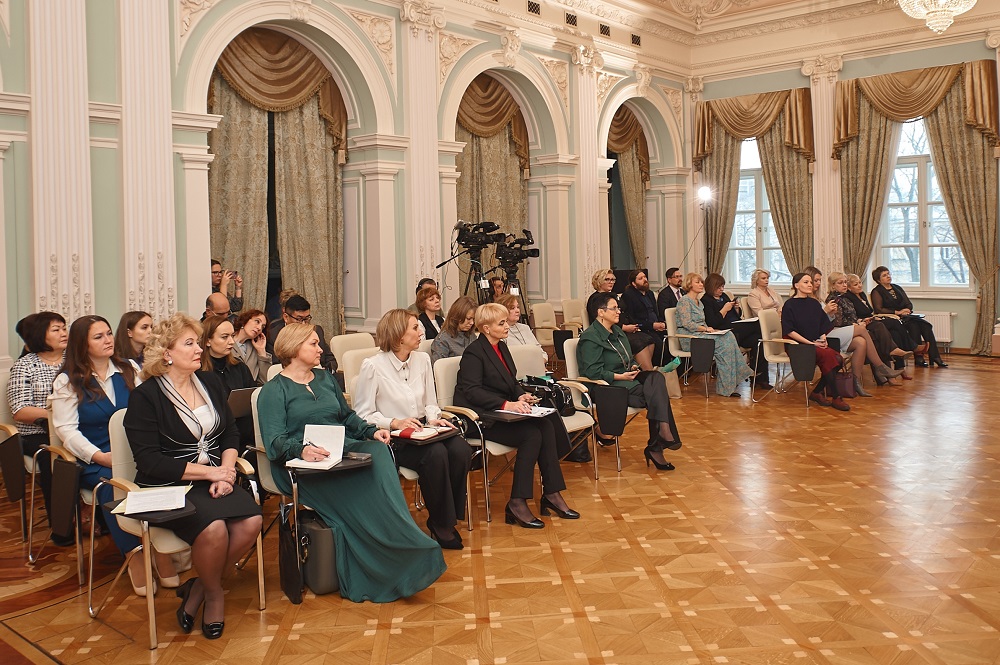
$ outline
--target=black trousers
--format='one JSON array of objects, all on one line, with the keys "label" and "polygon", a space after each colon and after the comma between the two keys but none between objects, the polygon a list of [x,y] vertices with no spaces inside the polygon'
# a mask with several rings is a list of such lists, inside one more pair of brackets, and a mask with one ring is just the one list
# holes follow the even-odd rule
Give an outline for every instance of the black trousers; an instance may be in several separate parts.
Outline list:
[{"label": "black trousers", "polygon": [[929,345],[928,357],[932,360],[939,360],[941,359],[933,329],[933,325],[924,319],[917,317],[904,317],[903,324],[915,346],[926,341]]},{"label": "black trousers", "polygon": [[886,317],[878,319],[890,334],[896,346],[905,351],[913,351],[919,343],[912,340],[906,328],[900,320]]},{"label": "black trousers", "polygon": [[518,450],[514,466],[511,498],[529,499],[533,497],[533,482],[534,468],[537,463],[541,475],[543,493],[548,494],[563,491],[566,487],[559,463],[559,437],[565,438],[565,428],[558,414],[552,414],[543,418],[527,418],[513,422],[494,422],[484,433],[486,437],[501,444],[513,447]]},{"label": "black trousers", "polygon": [[640,385],[629,390],[628,405],[634,408],[645,408],[647,412],[647,417],[649,429],[649,438],[648,445],[657,450],[663,450],[662,439],[659,435],[659,423],[667,423],[674,441],[681,442],[672,411],[664,375],[658,371],[645,371],[639,373],[636,378]]},{"label": "black trousers", "polygon": [[[52,464],[50,454],[44,450],[37,456],[37,471],[43,495],[46,515],[50,515],[50,509],[52,485]],[[21,435],[22,449],[25,455],[32,456],[37,451],[41,445],[47,445],[51,442],[48,434]],[[30,484],[26,490],[30,493]]]},{"label": "black trousers", "polygon": [[428,511],[429,521],[440,528],[453,528],[458,520],[465,517],[467,486],[466,480],[470,469],[472,449],[462,436],[456,435],[444,440],[424,445],[396,444],[395,457],[397,464],[416,471],[419,475],[418,484]]}]

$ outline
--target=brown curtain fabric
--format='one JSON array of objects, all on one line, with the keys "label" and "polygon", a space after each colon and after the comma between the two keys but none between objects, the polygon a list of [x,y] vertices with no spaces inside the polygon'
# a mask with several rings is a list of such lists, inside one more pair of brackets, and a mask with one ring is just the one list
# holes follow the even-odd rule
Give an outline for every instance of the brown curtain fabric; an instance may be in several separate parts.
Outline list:
[{"label": "brown curtain fabric", "polygon": [[838,82],[836,96],[835,140],[833,158],[839,159],[840,152],[847,143],[859,136],[858,96],[863,95],[879,113],[899,123],[928,115],[936,109],[952,88],[956,80],[961,76],[964,82],[963,115],[965,123],[981,132],[993,146],[1000,144],[998,137],[1000,126],[997,117],[997,86],[995,61],[986,60],[968,63],[922,69]]},{"label": "brown curtain fabric", "polygon": [[342,186],[342,167],[337,163],[333,137],[327,132],[318,110],[319,102],[314,95],[298,108],[275,115],[275,191],[277,203],[277,240],[283,285],[294,287],[309,300],[316,323],[322,325],[327,335],[343,334],[343,244],[344,232]]},{"label": "brown curtain fabric", "polygon": [[704,158],[701,165],[702,183],[710,188],[714,193],[714,199],[704,206],[704,215],[708,253],[708,272],[720,273],[724,264],[734,223],[738,197],[740,166],[741,140],[723,129],[717,119],[713,126],[714,141],[715,145],[711,153]]},{"label": "brown curtain fabric", "polygon": [[[991,140],[977,125],[969,122],[969,108],[970,86],[970,77],[963,77],[960,84],[954,85],[937,109],[925,116],[925,123],[930,141],[932,158],[946,209],[959,244],[971,271],[979,285],[979,307],[971,349],[974,354],[989,355],[996,305],[996,273],[998,261],[998,168]],[[983,117],[984,124],[996,123],[995,99],[991,117]],[[972,85],[983,85],[973,77]]]},{"label": "brown curtain fabric", "polygon": [[[223,116],[218,126],[209,133],[209,148],[215,158],[209,171],[210,239],[212,256],[221,261],[225,268],[239,270],[243,278],[243,297],[246,308],[261,307],[265,301],[268,269],[267,202],[268,163],[267,147],[268,119],[266,112],[246,102],[216,73],[212,76],[215,96],[209,112]],[[201,303],[192,303],[192,310],[200,309]]]},{"label": "brown curtain fabric", "polygon": [[787,117],[784,134],[785,145],[806,157],[809,162],[814,161],[814,147],[812,129],[811,92],[807,87],[793,90],[748,95],[699,103],[696,108],[694,158],[695,170],[700,170],[701,161],[712,153],[714,138],[712,129],[716,120],[726,132],[739,139],[758,137],[771,128],[778,117],[784,112]]},{"label": "brown curtain fabric", "polygon": [[859,110],[854,116],[858,134],[863,140],[852,141],[843,147],[840,158],[844,267],[846,273],[863,274],[869,261],[881,223],[895,166],[895,156],[898,146],[901,125],[876,111],[865,96],[856,96],[855,101]]},{"label": "brown curtain fabric", "polygon": [[634,143],[636,145],[642,180],[644,183],[650,181],[648,147],[641,124],[632,111],[625,106],[621,106],[616,112],[612,120],[608,140],[608,148],[615,153],[625,153]]},{"label": "brown curtain fabric", "polygon": [[813,263],[813,193],[812,176],[809,170],[809,160],[806,156],[787,146],[785,139],[787,133],[788,114],[781,113],[770,129],[757,137],[765,186],[770,204],[772,219],[786,263],[793,274]]},{"label": "brown curtain fabric", "polygon": [[335,150],[345,152],[347,117],[346,108],[339,90],[329,71],[311,51],[292,37],[270,30],[259,28],[250,28],[236,37],[221,54],[216,69],[233,89],[249,103],[265,111],[284,112],[300,107],[309,99],[318,94],[318,113],[326,122],[326,131],[333,137]]},{"label": "brown curtain fabric", "polygon": [[468,132],[482,138],[489,138],[506,130],[507,126],[511,124],[511,134],[522,171],[528,169],[529,160],[527,128],[521,111],[517,103],[503,84],[486,73],[477,76],[467,89],[458,110],[457,123]]},{"label": "brown curtain fabric", "polygon": [[646,258],[647,254],[646,235],[645,189],[641,175],[641,162],[638,149],[639,143],[634,141],[622,152],[618,153],[617,161],[626,226],[634,259],[634,266],[647,266]]}]

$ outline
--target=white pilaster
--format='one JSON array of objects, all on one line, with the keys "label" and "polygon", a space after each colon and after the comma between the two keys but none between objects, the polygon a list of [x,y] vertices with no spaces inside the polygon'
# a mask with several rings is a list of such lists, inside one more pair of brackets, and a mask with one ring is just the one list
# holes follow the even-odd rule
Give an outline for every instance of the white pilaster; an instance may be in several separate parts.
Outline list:
[{"label": "white pilaster", "polygon": [[[166,317],[177,311],[177,257],[174,228],[175,223],[173,185],[170,39],[165,26],[170,25],[171,15],[169,3],[147,2],[123,2],[119,7],[121,48],[122,142],[121,146],[124,237],[123,266],[128,310],[147,310],[155,320]],[[195,281],[199,264],[189,262],[188,279]]]},{"label": "white pilaster", "polygon": [[819,57],[804,61],[801,70],[803,74],[810,77],[812,104],[815,159],[813,178],[814,265],[827,275],[834,271],[843,269],[843,241],[841,187],[838,161],[831,158],[835,128],[835,95],[838,72],[843,68],[841,55]]},{"label": "white pilaster", "polygon": [[[457,219],[457,181],[461,175],[455,165],[455,159],[462,151],[465,144],[460,142],[439,141],[438,146],[440,159],[439,164],[439,182],[441,213],[442,222],[439,231],[441,235],[441,257],[433,266],[450,257],[450,241],[454,223]],[[442,274],[443,279],[439,281],[443,289],[445,309],[461,294],[460,272],[453,262]]]},{"label": "white pilaster", "polygon": [[598,158],[601,151],[598,145],[598,114],[596,73],[604,64],[603,56],[592,47],[580,44],[572,52],[576,83],[575,88],[576,97],[574,105],[577,111],[577,121],[575,125],[574,145],[579,157],[579,176],[576,200],[575,223],[577,230],[577,275],[589,275],[607,264],[609,241],[607,225],[601,226],[600,207],[608,204],[597,199],[600,195]]},{"label": "white pilaster", "polygon": [[60,0],[35,0],[28,4],[30,80],[32,95],[30,129],[35,298],[38,309],[58,311],[70,320],[93,311],[93,245],[90,164],[85,3]]},{"label": "white pilaster", "polygon": [[[702,275],[707,275],[707,237],[705,233],[705,216],[704,205],[699,202],[696,192],[701,182],[701,173],[695,173],[691,181],[691,190],[688,199],[687,214],[683,216],[687,221],[685,228],[686,247],[680,256],[687,255],[680,267],[687,272],[696,272]],[[685,83],[685,92],[687,92],[685,114],[691,119],[691,126],[694,127],[696,105],[701,99],[704,88],[703,77],[689,77]],[[689,159],[693,152],[693,130],[685,133],[685,154]]]},{"label": "white pilaster", "polygon": [[[389,309],[406,305],[413,300],[397,297],[397,274],[402,267],[398,265],[401,253],[392,254],[399,248],[396,237],[396,220],[395,205],[396,177],[402,165],[394,163],[375,162],[359,168],[364,180],[365,220],[365,275],[379,274],[377,279],[368,279],[365,294],[365,319],[363,329],[373,331],[381,315]],[[412,298],[412,291],[404,290],[404,294]]]},{"label": "white pilaster", "polygon": [[205,146],[187,145],[175,145],[174,149],[179,155],[183,164],[184,192],[185,245],[186,261],[183,268],[186,278],[182,283],[178,301],[174,305],[176,309],[193,313],[202,311],[204,301],[211,288],[210,272],[207,268],[211,260],[209,221],[208,172],[214,157]]},{"label": "white pilaster", "polygon": [[[14,327],[8,320],[8,305],[6,283],[0,287],[0,371],[6,371],[11,367],[13,360],[9,353],[10,332]],[[4,177],[4,165],[6,153],[12,142],[0,138],[0,229],[5,228],[7,223],[5,216]],[[7,271],[6,251],[0,251],[0,275],[6,281]]]},{"label": "white pilaster", "polygon": [[[575,229],[575,244],[568,240],[574,236],[571,232],[570,209],[570,193],[576,178],[569,175],[554,174],[538,176],[532,175],[530,188],[536,184],[541,186],[542,205],[541,210],[543,214],[537,229],[532,229],[544,263],[545,299],[558,306],[561,300],[579,296],[574,291],[580,282],[579,276],[585,274],[580,267],[584,244],[581,226],[577,225]],[[574,165],[577,161],[573,156],[540,156],[538,163]],[[529,288],[538,288],[529,281]],[[577,268],[572,267],[575,259]],[[540,259],[530,259],[534,262]]]},{"label": "white pilaster", "polygon": [[442,8],[421,0],[405,0],[400,11],[401,20],[408,29],[403,39],[404,87],[405,116],[410,142],[407,163],[407,243],[410,247],[408,280],[415,284],[421,277],[433,275],[433,266],[448,257],[443,252],[442,228],[439,181],[435,166],[438,162],[437,106],[428,102],[438,87],[437,34],[446,25]]}]

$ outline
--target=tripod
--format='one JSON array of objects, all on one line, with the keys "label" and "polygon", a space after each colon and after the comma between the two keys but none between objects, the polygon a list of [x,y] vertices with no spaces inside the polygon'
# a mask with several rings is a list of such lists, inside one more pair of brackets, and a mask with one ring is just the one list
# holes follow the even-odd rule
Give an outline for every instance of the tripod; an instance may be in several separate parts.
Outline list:
[{"label": "tripod", "polygon": [[435,269],[439,269],[448,263],[457,259],[464,254],[468,254],[470,258],[470,269],[466,279],[465,284],[462,290],[462,295],[467,295],[471,286],[475,285],[477,303],[481,305],[490,302],[489,290],[481,285],[484,278],[481,259],[483,247],[467,248],[435,266]]},{"label": "tripod", "polygon": [[501,266],[505,273],[507,288],[508,292],[512,292],[515,287],[517,290],[517,296],[520,300],[521,322],[527,324],[528,322],[528,310],[524,292],[520,285],[519,279],[517,278],[518,264],[509,264]]}]

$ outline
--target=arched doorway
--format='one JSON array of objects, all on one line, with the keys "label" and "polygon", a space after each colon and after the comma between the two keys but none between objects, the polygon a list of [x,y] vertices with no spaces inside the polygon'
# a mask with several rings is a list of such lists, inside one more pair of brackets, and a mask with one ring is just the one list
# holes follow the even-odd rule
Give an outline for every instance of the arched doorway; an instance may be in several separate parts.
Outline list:
[{"label": "arched doorway", "polygon": [[607,151],[608,157],[617,161],[607,173],[611,184],[608,194],[611,265],[618,270],[647,267],[648,252],[646,238],[646,215],[645,192],[650,179],[649,166],[649,149],[643,129],[637,117],[627,105],[621,105],[614,114],[608,136]]}]

